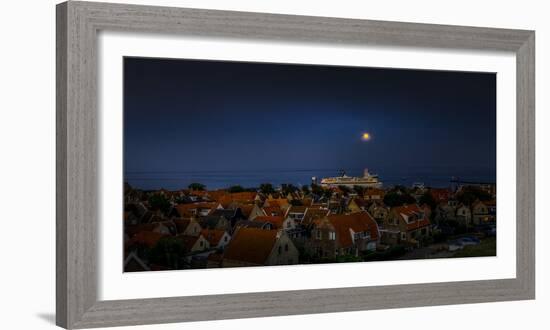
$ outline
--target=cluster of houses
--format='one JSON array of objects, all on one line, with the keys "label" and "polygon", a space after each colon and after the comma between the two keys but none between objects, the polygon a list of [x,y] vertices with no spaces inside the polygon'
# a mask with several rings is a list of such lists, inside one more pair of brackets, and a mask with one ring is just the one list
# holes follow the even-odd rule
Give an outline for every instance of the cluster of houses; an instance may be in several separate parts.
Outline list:
[{"label": "cluster of houses", "polygon": [[[359,257],[366,254],[383,251],[399,246],[411,249],[422,246],[442,223],[457,223],[467,226],[496,222],[496,205],[493,200],[483,201],[477,200],[468,205],[459,202],[455,197],[457,193],[446,189],[434,189],[414,190],[417,202],[394,206],[384,204],[384,198],[388,191],[380,188],[363,189],[358,193],[331,187],[331,193],[320,196],[298,189],[284,193],[280,191],[265,193],[258,191],[231,192],[227,190],[169,190],[145,191],[134,189],[127,185],[125,189],[124,226],[124,271],[135,271],[273,265],[286,265],[321,262],[332,262],[344,257]],[[168,264],[153,260],[150,253],[154,248],[178,260]],[[424,194],[430,194],[432,205],[420,202]],[[161,206],[151,201],[153,196],[163,202]]]}]

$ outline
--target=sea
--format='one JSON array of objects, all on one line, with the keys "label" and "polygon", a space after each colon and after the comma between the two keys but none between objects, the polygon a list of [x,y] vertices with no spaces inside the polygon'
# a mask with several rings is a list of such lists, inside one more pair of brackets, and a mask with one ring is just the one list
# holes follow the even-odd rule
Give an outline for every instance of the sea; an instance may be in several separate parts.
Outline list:
[{"label": "sea", "polygon": [[[156,190],[162,188],[169,190],[177,190],[187,188],[190,183],[200,183],[206,186],[208,190],[221,189],[236,185],[246,188],[253,188],[258,187],[263,183],[270,183],[275,187],[285,184],[292,184],[299,187],[311,184],[314,177],[320,182],[321,178],[339,176],[344,170],[347,176],[363,176],[363,169],[351,168],[347,169],[286,169],[238,170],[224,171],[220,170],[188,171],[128,171],[124,173],[124,180],[135,188],[146,190]],[[436,168],[391,169],[369,170],[371,174],[377,174],[384,188],[397,185],[410,186],[420,183],[427,187],[448,188],[453,187],[453,181],[488,183],[496,183],[496,169],[463,168]]]}]

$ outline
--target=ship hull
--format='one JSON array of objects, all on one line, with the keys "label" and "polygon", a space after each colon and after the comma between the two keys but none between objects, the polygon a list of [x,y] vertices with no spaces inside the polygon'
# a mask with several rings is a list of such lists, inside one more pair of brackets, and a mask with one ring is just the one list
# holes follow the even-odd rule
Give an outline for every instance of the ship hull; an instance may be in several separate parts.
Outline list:
[{"label": "ship hull", "polygon": [[382,187],[382,183],[380,182],[360,182],[362,181],[354,182],[330,181],[327,181],[329,182],[323,180],[321,183],[321,186],[326,187],[336,187],[343,186],[347,187],[352,188],[356,186],[368,188],[378,188]]}]

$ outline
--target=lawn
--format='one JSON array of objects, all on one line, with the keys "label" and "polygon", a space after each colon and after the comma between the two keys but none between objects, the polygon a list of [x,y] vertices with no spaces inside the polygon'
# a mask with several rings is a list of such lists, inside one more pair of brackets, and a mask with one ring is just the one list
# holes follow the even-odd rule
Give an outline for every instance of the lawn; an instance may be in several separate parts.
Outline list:
[{"label": "lawn", "polygon": [[492,256],[496,256],[496,237],[490,237],[482,240],[479,245],[475,245],[465,246],[464,249],[458,251],[451,257],[471,257]]}]

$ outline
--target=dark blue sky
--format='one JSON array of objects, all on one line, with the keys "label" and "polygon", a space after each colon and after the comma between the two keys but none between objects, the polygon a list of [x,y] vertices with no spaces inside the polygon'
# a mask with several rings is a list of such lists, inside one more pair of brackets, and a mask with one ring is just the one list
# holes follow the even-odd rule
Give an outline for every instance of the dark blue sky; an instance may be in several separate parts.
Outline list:
[{"label": "dark blue sky", "polygon": [[[347,169],[352,172],[368,166],[382,177],[422,172],[472,177],[495,182],[496,150],[496,75],[491,73],[474,73],[325,66],[137,58],[124,58],[124,155],[126,179],[138,186],[153,188],[188,183],[184,173],[200,171],[241,171],[330,170]],[[146,181],[159,173],[180,173],[164,176],[166,183]],[[362,132],[369,132],[373,138],[368,143],[361,140]]]}]

